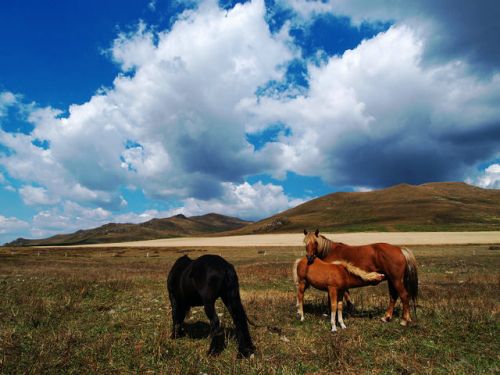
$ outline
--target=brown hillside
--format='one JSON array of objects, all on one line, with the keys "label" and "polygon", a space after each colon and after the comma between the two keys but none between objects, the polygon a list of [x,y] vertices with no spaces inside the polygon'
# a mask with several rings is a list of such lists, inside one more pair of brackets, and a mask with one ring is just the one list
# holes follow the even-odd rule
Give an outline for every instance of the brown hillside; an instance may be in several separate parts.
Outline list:
[{"label": "brown hillside", "polygon": [[485,189],[456,182],[446,182],[444,183],[430,183],[416,186],[403,184],[376,191],[364,192],[340,192],[327,195],[310,201],[261,221],[232,232],[232,234],[240,234],[301,231],[305,228],[319,228],[324,231],[346,232],[351,231],[435,231],[466,230],[500,230],[500,190]]},{"label": "brown hillside", "polygon": [[61,234],[45,239],[29,240],[21,238],[5,245],[10,246],[35,246],[58,245],[94,244],[103,243],[120,242],[186,236],[204,235],[237,229],[249,224],[249,222],[235,218],[212,213],[200,216],[187,217],[181,214],[169,218],[157,219],[153,219],[147,222],[139,224],[122,224],[110,223],[94,229],[82,230],[69,234]]}]

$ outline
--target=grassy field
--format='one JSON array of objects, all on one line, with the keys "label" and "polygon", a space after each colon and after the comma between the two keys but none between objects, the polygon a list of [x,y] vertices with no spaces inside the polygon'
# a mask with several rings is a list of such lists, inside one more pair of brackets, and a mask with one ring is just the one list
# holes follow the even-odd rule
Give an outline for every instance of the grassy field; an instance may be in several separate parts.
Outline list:
[{"label": "grassy field", "polygon": [[[0,373],[108,373],[229,374],[375,373],[419,374],[426,373],[447,374],[496,373],[500,372],[500,246],[470,245],[466,246],[413,246],[420,268],[420,295],[417,320],[410,328],[402,328],[397,321],[387,324],[378,321],[388,302],[386,285],[352,290],[358,311],[346,319],[347,330],[331,334],[325,294],[308,290],[305,301],[306,322],[300,323],[295,313],[295,294],[291,276],[291,262],[303,253],[303,248],[270,248],[265,251],[259,248],[189,249],[17,249],[0,248]],[[263,327],[250,327],[258,351],[252,360],[236,360],[236,344],[231,331],[232,324],[222,304],[217,306],[228,337],[226,350],[218,357],[207,357],[209,326],[202,308],[195,308],[187,324],[187,336],[177,340],[170,340],[170,308],[164,284],[169,266],[184,252],[196,257],[206,253],[220,254],[236,265],[240,280],[243,302],[250,318]]]}]

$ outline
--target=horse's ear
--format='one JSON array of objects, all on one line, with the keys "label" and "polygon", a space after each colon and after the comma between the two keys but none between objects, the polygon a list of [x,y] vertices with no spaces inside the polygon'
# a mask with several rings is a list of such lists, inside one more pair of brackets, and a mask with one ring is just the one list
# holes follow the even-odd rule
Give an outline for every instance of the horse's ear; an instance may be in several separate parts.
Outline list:
[{"label": "horse's ear", "polygon": [[319,235],[319,229],[316,229],[315,233],[316,237]]},{"label": "horse's ear", "polygon": [[306,229],[304,229],[304,235],[307,235],[308,233]]}]

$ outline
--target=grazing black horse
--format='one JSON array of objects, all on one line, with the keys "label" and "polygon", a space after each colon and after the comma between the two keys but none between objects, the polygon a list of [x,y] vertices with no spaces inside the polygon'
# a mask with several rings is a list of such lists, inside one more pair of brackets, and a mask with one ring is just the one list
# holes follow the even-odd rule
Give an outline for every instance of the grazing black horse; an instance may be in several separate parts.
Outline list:
[{"label": "grazing black horse", "polygon": [[177,338],[183,334],[182,325],[187,313],[192,306],[203,306],[206,314],[210,320],[210,330],[211,342],[208,352],[209,356],[219,354],[224,348],[224,333],[215,310],[215,300],[220,297],[226,306],[234,322],[239,349],[238,357],[247,357],[256,351],[251,339],[247,323],[247,316],[241,302],[238,279],[236,272],[233,266],[220,256],[212,255],[205,255],[193,260],[186,255],[178,259],[174,264],[168,276],[167,287],[171,304],[173,324],[172,338]]}]

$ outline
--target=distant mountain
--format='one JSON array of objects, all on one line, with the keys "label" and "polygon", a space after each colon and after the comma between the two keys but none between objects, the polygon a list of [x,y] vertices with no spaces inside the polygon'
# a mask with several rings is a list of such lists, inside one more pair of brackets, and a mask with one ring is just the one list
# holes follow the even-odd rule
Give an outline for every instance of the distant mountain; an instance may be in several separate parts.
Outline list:
[{"label": "distant mountain", "polygon": [[231,233],[236,234],[294,232],[301,231],[305,228],[310,229],[318,228],[323,231],[345,232],[362,231],[451,231],[474,230],[500,230],[500,190],[485,189],[458,182],[447,182],[443,183],[429,183],[416,186],[404,184],[369,192],[340,192],[327,195],[307,202],[271,217],[246,226]]},{"label": "distant mountain", "polygon": [[107,224],[95,229],[81,230],[71,234],[58,235],[45,239],[36,240],[18,239],[6,245],[11,246],[66,245],[89,244],[132,241],[185,236],[216,234],[225,235],[236,235],[262,233],[276,233],[299,232],[305,228],[310,229],[318,228],[322,231],[344,232],[363,231],[459,231],[500,230],[500,190],[485,189],[458,182],[425,183],[417,186],[402,184],[384,189],[367,192],[338,192],[315,199],[263,220],[253,223],[235,218],[216,214],[188,217],[178,215],[168,218],[151,220],[141,224]]},{"label": "distant mountain", "polygon": [[144,240],[183,236],[204,235],[221,232],[229,231],[243,227],[251,223],[237,218],[211,213],[207,215],[187,217],[182,214],[167,218],[159,219],[155,219],[139,224],[122,224],[110,223],[94,229],[82,230],[69,234],[60,234],[49,238],[43,239],[31,240],[20,238],[10,243],[5,246],[45,246],[91,244]]}]

